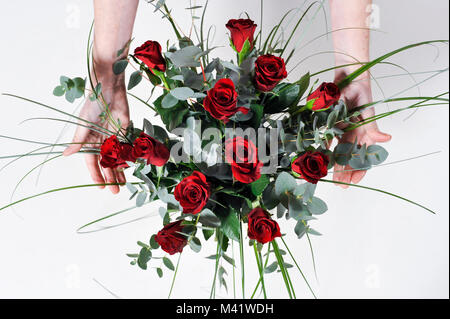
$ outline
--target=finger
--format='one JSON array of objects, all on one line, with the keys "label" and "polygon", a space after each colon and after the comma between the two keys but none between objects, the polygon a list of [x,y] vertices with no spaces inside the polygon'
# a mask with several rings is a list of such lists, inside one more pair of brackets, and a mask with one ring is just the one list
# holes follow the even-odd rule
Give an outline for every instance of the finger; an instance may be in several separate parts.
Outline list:
[{"label": "finger", "polygon": [[[124,184],[126,183],[126,178],[123,170],[117,170],[116,173],[117,179],[120,184]],[[120,185],[122,186],[124,185]]]},{"label": "finger", "polygon": [[[95,184],[105,184],[105,180],[103,176],[99,167],[98,159],[98,155],[94,155],[90,154],[85,156],[85,159],[87,167],[90,173],[91,177]],[[99,186],[99,188],[103,189],[106,187],[104,186]]]},{"label": "finger", "polygon": [[371,132],[371,138],[377,143],[382,143],[389,142],[392,138],[392,136],[386,133],[380,132],[382,131],[376,130],[378,131]]},{"label": "finger", "polygon": [[[337,182],[343,182],[345,178],[345,167],[340,165],[336,164],[334,168],[333,180]],[[344,185],[336,183],[335,185],[338,186],[345,188],[346,188],[346,185]]]},{"label": "finger", "polygon": [[[104,168],[103,171],[104,174],[106,179],[106,183],[108,184],[112,184],[117,183],[117,180],[115,174],[113,170],[109,168]],[[116,185],[109,185],[108,187],[110,191],[114,194],[115,194],[119,193],[120,190],[118,186]]]},{"label": "finger", "polygon": [[79,143],[77,144],[72,144],[70,145],[64,150],[63,155],[65,156],[69,156],[76,153],[80,151],[83,145],[81,143],[85,142],[89,134],[89,129],[87,128],[78,126],[73,138],[72,143]]},{"label": "finger", "polygon": [[357,171],[353,172],[351,179],[351,181],[353,184],[357,184],[363,179],[367,172],[367,171],[363,170],[365,171]]},{"label": "finger", "polygon": [[344,171],[341,176],[340,181],[346,184],[340,184],[341,187],[345,189],[349,188],[349,185],[344,185],[349,183],[350,185],[353,172],[351,167],[348,165],[344,167]]}]

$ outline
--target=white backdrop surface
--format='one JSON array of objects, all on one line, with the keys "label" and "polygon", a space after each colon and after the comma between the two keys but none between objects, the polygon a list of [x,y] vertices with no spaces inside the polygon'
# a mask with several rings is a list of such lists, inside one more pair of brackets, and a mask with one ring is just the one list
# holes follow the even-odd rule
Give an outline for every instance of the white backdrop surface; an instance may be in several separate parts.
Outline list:
[{"label": "white backdrop surface", "polygon": [[[288,235],[288,242],[320,298],[449,298],[449,252],[448,106],[419,110],[409,120],[406,113],[379,122],[381,129],[393,135],[393,140],[387,146],[391,162],[436,151],[441,153],[412,161],[376,168],[370,171],[361,184],[388,190],[423,203],[436,211],[435,215],[393,198],[359,189],[343,190],[332,185],[319,185],[318,195],[329,203],[329,211],[312,225],[325,236],[312,238],[317,264],[318,280],[315,279],[307,242]],[[84,189],[55,194],[25,202],[12,209],[0,212],[0,298],[115,298],[107,289],[122,298],[167,298],[171,278],[170,272],[160,280],[153,269],[143,271],[129,265],[129,258],[124,254],[138,251],[137,240],[145,241],[161,227],[162,223],[154,204],[101,224],[106,227],[125,222],[134,222],[87,234],[77,234],[76,229],[83,224],[132,205],[125,189],[118,196],[96,189]],[[73,112],[77,106],[51,95],[61,75],[86,77],[85,51],[88,32],[93,17],[92,2],[84,0],[1,1],[0,6],[1,49],[0,54],[0,91],[22,95]],[[448,38],[448,1],[444,0],[375,0],[379,32],[374,32],[372,40],[372,57],[377,56],[407,44],[424,40]],[[28,103],[1,96],[0,107],[2,118],[0,134],[53,142],[62,128],[60,124],[38,121],[18,124],[26,118],[52,116],[56,114]],[[173,298],[208,298],[215,262],[202,258],[214,253],[214,246],[211,242],[204,246],[200,256],[187,249],[183,255]],[[36,185],[37,174],[31,175],[18,189],[15,199],[57,187],[91,183],[82,158],[76,155],[71,158],[54,161],[45,166]],[[244,11],[259,21],[259,1],[211,0],[206,23],[218,26],[214,45],[226,45],[228,41],[224,23]],[[413,72],[436,70],[448,67],[448,48],[426,46],[390,59]],[[136,19],[133,47],[150,38],[165,43],[174,38],[168,24],[154,13],[149,5],[142,1]],[[15,184],[30,169],[40,161],[36,157],[19,160],[0,173],[0,207],[8,203]],[[414,84],[409,76],[382,78],[387,75],[406,73],[394,67],[377,67],[374,71],[384,92],[374,87],[375,99],[394,94]],[[303,1],[279,0],[266,0],[264,22],[266,27],[277,22],[287,9],[301,5]],[[289,78],[294,79],[309,70],[313,71],[332,66],[333,55],[323,54],[306,60]],[[419,90],[422,95],[434,95],[448,90],[448,72],[422,85]],[[332,50],[331,40],[324,37],[309,45],[295,56],[298,61],[316,52]],[[0,156],[28,152],[32,145],[1,139]],[[188,0],[168,0],[178,21],[186,28],[190,25],[184,8],[189,7]],[[269,297],[287,298],[280,275],[273,274],[268,277]],[[301,41],[305,42],[325,32],[324,16],[321,11]],[[257,269],[249,249],[247,260],[247,296],[257,282]],[[152,120],[153,114],[135,101],[130,101],[133,120],[140,125],[144,116]],[[299,275],[293,269],[291,274],[299,298],[311,297]],[[147,96],[150,88],[143,83],[133,91],[140,96]],[[231,50],[224,46],[214,53],[232,57]],[[292,223],[283,221],[280,226],[291,235]],[[61,141],[69,141],[74,128],[68,128]],[[218,297],[233,297],[231,288],[229,294],[223,289],[218,292]],[[380,105],[378,111],[395,108],[399,105]],[[417,88],[404,93],[417,96]],[[330,73],[321,78],[332,81]],[[230,289],[232,270],[228,267]],[[416,75],[418,82],[425,76]]]}]

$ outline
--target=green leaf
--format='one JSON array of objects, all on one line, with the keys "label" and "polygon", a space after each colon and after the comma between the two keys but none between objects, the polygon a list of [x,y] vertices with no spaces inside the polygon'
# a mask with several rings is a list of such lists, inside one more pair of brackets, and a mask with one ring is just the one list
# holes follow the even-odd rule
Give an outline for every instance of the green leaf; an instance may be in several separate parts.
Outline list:
[{"label": "green leaf", "polygon": [[322,236],[322,234],[311,228],[308,228],[307,231],[307,233],[313,235],[318,236]]},{"label": "green leaf", "polygon": [[292,192],[296,189],[297,183],[294,177],[288,173],[286,172],[282,172],[278,177],[275,183],[275,193],[278,197],[279,196],[288,192]]},{"label": "green leaf", "polygon": [[289,216],[295,220],[299,221],[305,219],[309,214],[306,206],[300,198],[299,200],[296,196],[289,194],[288,197],[288,202]]},{"label": "green leaf", "polygon": [[266,208],[270,210],[276,207],[280,204],[279,196],[276,196],[274,183],[270,183],[266,188],[263,193],[262,198],[263,203]]},{"label": "green leaf", "polygon": [[158,249],[160,246],[157,242],[155,238],[156,236],[157,235],[152,235],[150,239],[150,247],[153,249]]},{"label": "green leaf", "polygon": [[145,270],[147,269],[147,264],[150,260],[152,256],[152,255],[151,251],[147,248],[142,248],[139,254],[137,261],[138,266],[142,269]]},{"label": "green leaf", "polygon": [[212,211],[208,209],[204,209],[200,214],[199,221],[203,225],[209,227],[214,227],[214,228],[222,226],[221,225],[221,221]]},{"label": "green leaf", "polygon": [[116,61],[113,65],[113,71],[115,75],[118,75],[124,72],[128,64],[128,60],[124,59],[125,60],[120,60]]},{"label": "green leaf", "polygon": [[214,235],[214,230],[207,229],[203,229],[202,231],[206,242],[207,241]]},{"label": "green leaf", "polygon": [[244,60],[246,59],[250,52],[252,47],[250,42],[248,38],[244,43],[243,47],[242,48],[241,52],[238,52],[239,61],[239,65],[241,65]]},{"label": "green leaf", "polygon": [[240,235],[240,222],[237,213],[233,210],[231,208],[230,212],[227,217],[222,220],[222,230],[225,235],[231,239],[236,240],[234,241],[239,241]]},{"label": "green leaf", "polygon": [[130,90],[136,86],[140,83],[142,79],[142,75],[140,71],[136,71],[131,74],[127,89]]},{"label": "green leaf", "polygon": [[57,96],[59,97],[64,95],[65,94],[65,90],[63,86],[57,86],[53,91],[53,95]]},{"label": "green leaf", "polygon": [[250,107],[251,111],[253,112],[253,116],[250,121],[253,128],[257,129],[261,126],[261,122],[264,115],[264,108],[262,105],[256,104],[252,104]]},{"label": "green leaf", "polygon": [[163,262],[164,264],[169,270],[174,271],[175,269],[175,268],[172,262],[169,258],[165,257],[163,257]]},{"label": "green leaf", "polygon": [[137,195],[136,200],[136,206],[138,207],[142,207],[144,205],[147,198],[147,193],[145,192],[141,192]]},{"label": "green leaf", "polygon": [[265,113],[273,114],[278,113],[284,111],[295,103],[300,93],[300,89],[299,85],[294,85],[287,83],[282,83],[277,86],[273,91],[275,95],[268,99],[264,107]]},{"label": "green leaf", "polygon": [[197,253],[199,253],[201,250],[201,242],[197,237],[194,237],[189,241],[189,245],[192,250]]},{"label": "green leaf", "polygon": [[155,86],[157,86],[161,84],[162,82],[161,78],[152,73],[151,71],[146,68],[144,70],[151,83]]},{"label": "green leaf", "polygon": [[296,235],[297,235],[300,240],[306,233],[307,228],[302,220],[299,220],[296,225],[294,230]]},{"label": "green leaf", "polygon": [[368,161],[373,165],[379,165],[381,164],[388,158],[389,154],[382,146],[378,145],[372,145],[367,148],[367,153]]},{"label": "green leaf", "polygon": [[325,213],[328,209],[327,205],[324,201],[319,198],[315,197],[313,197],[311,202],[307,204],[308,209],[311,214],[316,215],[320,215]]},{"label": "green leaf", "polygon": [[163,270],[162,269],[158,267],[156,270],[157,272],[158,277],[161,278],[163,277]]},{"label": "green leaf", "polygon": [[185,67],[189,68],[192,67],[198,67],[200,66],[200,62],[194,58],[196,57],[196,56],[202,52],[202,51],[199,47],[195,46],[187,46],[175,52],[167,52],[166,55],[172,62],[176,68],[180,68]]},{"label": "green leaf", "polygon": [[236,264],[234,259],[225,254],[224,253],[222,257],[224,258],[225,262],[226,261],[234,267],[236,267]]},{"label": "green leaf", "polygon": [[268,274],[272,273],[276,271],[278,267],[278,262],[273,262],[272,264],[268,266],[264,269],[264,273]]},{"label": "green leaf", "polygon": [[256,181],[250,184],[250,186],[252,193],[256,196],[260,196],[264,191],[269,184],[270,181],[268,176],[266,175],[261,175],[261,177]]},{"label": "green leaf", "polygon": [[188,99],[192,97],[195,93],[191,88],[185,87],[179,87],[170,91],[170,94],[178,100],[182,100],[183,101]]},{"label": "green leaf", "polygon": [[162,101],[162,102],[161,106],[166,109],[168,109],[172,108],[177,105],[179,100],[170,93],[169,93],[165,95]]},{"label": "green leaf", "polygon": [[339,114],[339,110],[333,110],[329,115],[327,119],[327,127],[329,128],[333,128],[338,118]]},{"label": "green leaf", "polygon": [[343,144],[338,144],[334,150],[334,156],[336,163],[342,166],[343,166],[347,165],[352,158],[352,154],[355,148],[355,145],[351,143],[341,143]]}]

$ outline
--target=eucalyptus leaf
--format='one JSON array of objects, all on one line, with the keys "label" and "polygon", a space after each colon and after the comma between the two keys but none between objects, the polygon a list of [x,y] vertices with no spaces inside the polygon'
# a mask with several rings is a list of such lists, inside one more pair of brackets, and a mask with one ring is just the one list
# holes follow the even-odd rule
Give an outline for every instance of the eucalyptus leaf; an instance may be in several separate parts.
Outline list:
[{"label": "eucalyptus leaf", "polygon": [[136,71],[131,74],[127,89],[130,90],[136,86],[140,83],[142,79],[142,75],[140,71]]},{"label": "eucalyptus leaf", "polygon": [[118,75],[124,72],[128,64],[128,60],[124,59],[125,60],[120,60],[116,61],[113,65],[113,71],[115,75]]},{"label": "eucalyptus leaf", "polygon": [[175,269],[175,268],[172,262],[169,258],[165,257],[163,257],[163,263],[169,270],[174,271]]}]

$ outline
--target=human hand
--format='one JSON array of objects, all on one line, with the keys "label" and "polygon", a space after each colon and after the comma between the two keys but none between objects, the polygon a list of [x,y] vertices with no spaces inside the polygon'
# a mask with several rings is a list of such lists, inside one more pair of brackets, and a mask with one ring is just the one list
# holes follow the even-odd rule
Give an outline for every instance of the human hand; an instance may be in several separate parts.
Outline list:
[{"label": "human hand", "polygon": [[[338,142],[341,143],[354,143],[356,139],[358,144],[362,145],[366,144],[368,146],[378,143],[383,143],[391,140],[391,135],[384,133],[380,131],[376,122],[375,121],[359,127],[351,131],[345,133]],[[353,82],[342,91],[342,96],[346,103],[349,110],[362,105],[370,103],[373,101],[369,77],[368,78]],[[341,182],[349,184],[352,183],[356,184],[360,182],[366,174],[366,170],[354,170],[349,166],[341,166],[336,164],[334,168],[334,181]],[[362,112],[362,113],[359,117],[360,120],[369,118],[375,115],[375,109],[371,108]],[[349,185],[338,184],[334,184],[348,189]],[[338,83],[342,76],[337,76],[335,83]]]},{"label": "human hand", "polygon": [[[116,125],[120,122],[122,129],[126,129],[129,123],[129,110],[124,79],[123,75],[117,76],[112,73],[112,65],[103,67],[97,65],[95,69],[98,81],[102,84],[102,94],[105,104],[98,101],[91,101],[87,99],[80,113],[80,117],[113,132],[117,132],[118,128]],[[86,164],[92,179],[97,184],[105,184],[114,183],[123,184],[127,182],[122,168],[113,169],[107,168],[102,168],[99,164],[99,155],[95,154],[86,154],[85,157]],[[69,156],[80,151],[83,146],[95,148],[99,148],[107,136],[90,129],[88,127],[78,126],[73,139],[73,143],[84,143],[82,144],[73,144],[66,148],[63,154],[65,156]],[[109,112],[110,116],[106,116],[106,120],[102,120],[101,115],[105,110],[104,104],[109,105]],[[118,185],[110,185],[109,188],[113,195],[119,193],[120,189]],[[99,187],[104,189],[104,186]]]}]

